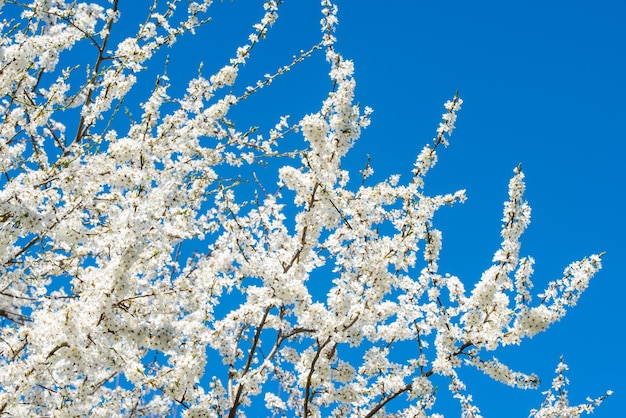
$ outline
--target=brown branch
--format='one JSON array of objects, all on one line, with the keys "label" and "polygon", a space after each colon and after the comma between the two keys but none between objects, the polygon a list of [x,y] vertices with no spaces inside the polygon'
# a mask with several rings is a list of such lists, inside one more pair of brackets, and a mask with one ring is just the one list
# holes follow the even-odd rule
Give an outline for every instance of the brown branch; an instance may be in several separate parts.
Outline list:
[{"label": "brown branch", "polygon": [[320,345],[318,341],[318,349],[312,361],[310,369],[307,378],[305,387],[305,391],[304,410],[303,417],[307,418],[309,414],[309,403],[313,396],[311,393],[312,376],[315,371],[315,366],[320,357],[321,353],[326,346],[330,341],[331,341],[329,336],[326,341]]},{"label": "brown branch", "polygon": [[[111,30],[114,20],[112,17],[107,24],[107,34],[104,39],[101,47],[98,47],[98,57],[95,64],[93,74],[97,75],[104,60],[104,56],[109,38],[110,38]],[[85,133],[89,129],[91,125],[85,127],[85,117],[81,115],[73,143],[77,142]],[[94,87],[91,87],[88,92],[83,107],[89,106],[93,100]],[[113,9],[114,13],[118,11],[118,6],[119,0],[114,0]],[[67,151],[62,155],[65,156]]]},{"label": "brown branch", "polygon": [[[250,368],[253,361],[254,355],[260,340],[260,336],[263,329],[269,313],[271,309],[271,306],[268,306],[265,310],[264,314],[259,325],[257,326],[254,338],[250,349],[248,355],[247,361],[242,374],[242,378],[246,373],[247,374]],[[241,397],[243,393],[244,385],[241,381],[238,386],[237,391],[233,405],[230,410],[228,416],[230,418],[235,418],[238,406],[240,405]]]},{"label": "brown branch", "polygon": [[[301,237],[300,242],[300,247],[296,251],[287,265],[283,265],[283,273],[287,273],[299,258],[306,242],[308,227],[304,226]],[[310,199],[309,198],[309,203],[307,211],[310,211],[313,207],[315,203],[315,195],[319,186],[319,183],[316,183],[313,188]]]},{"label": "brown branch", "polygon": [[59,350],[62,348],[70,347],[68,346],[70,345],[66,342],[64,342],[58,345],[50,351],[46,357],[46,359],[48,359],[52,356]]},{"label": "brown branch", "polygon": [[405,387],[388,396],[384,399],[377,405],[366,415],[365,414],[365,418],[370,418],[372,417],[389,402],[397,397],[403,393],[411,389],[412,385],[408,383]]}]

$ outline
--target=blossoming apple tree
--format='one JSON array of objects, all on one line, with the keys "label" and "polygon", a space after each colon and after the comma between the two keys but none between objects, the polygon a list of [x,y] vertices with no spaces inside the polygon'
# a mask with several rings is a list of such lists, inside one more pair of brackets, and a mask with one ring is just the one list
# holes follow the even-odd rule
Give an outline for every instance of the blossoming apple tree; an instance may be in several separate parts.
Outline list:
[{"label": "blossoming apple tree", "polygon": [[[246,44],[238,48],[220,70],[208,75],[202,67],[181,94],[172,95],[166,67],[160,74],[147,72],[152,58],[210,22],[211,2],[173,0],[148,2],[139,26],[121,25],[128,2],[116,0],[81,3],[58,0],[0,1],[0,172],[0,416],[183,416],[187,417],[298,416],[437,416],[438,404],[434,377],[445,378],[465,417],[480,414],[457,370],[473,366],[504,384],[524,388],[538,387],[538,377],[512,370],[493,356],[497,348],[523,342],[558,321],[577,300],[601,265],[600,254],[573,263],[541,293],[532,291],[533,258],[520,256],[520,237],[530,220],[521,167],[514,168],[502,222],[502,242],[479,282],[472,286],[438,268],[442,234],[432,221],[438,208],[465,200],[465,191],[433,196],[424,193],[424,179],[449,141],[462,101],[457,94],[447,103],[434,140],[420,151],[411,174],[374,183],[369,162],[356,174],[346,168],[347,153],[368,124],[371,109],[355,104],[353,64],[336,50],[337,7],[329,0],[322,0],[320,41],[247,88],[236,81],[243,65],[253,58],[253,48],[267,37],[278,16],[280,1],[266,0]],[[294,122],[279,114],[268,130],[230,119],[233,109],[314,54],[324,54],[329,67],[329,92],[320,106]],[[577,406],[569,406],[561,361],[552,388],[532,416],[575,416],[592,410],[610,393]],[[146,77],[156,82],[144,96],[133,88]],[[399,358],[390,354],[397,346],[408,347]],[[275,176],[258,174],[273,169]]]}]

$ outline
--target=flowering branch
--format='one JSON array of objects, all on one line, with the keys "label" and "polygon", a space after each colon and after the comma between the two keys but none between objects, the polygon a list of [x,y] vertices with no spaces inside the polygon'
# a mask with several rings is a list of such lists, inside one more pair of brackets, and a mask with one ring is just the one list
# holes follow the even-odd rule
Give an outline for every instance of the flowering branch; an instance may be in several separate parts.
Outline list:
[{"label": "flowering branch", "polygon": [[[481,279],[466,291],[467,282],[442,270],[443,236],[434,219],[439,208],[466,201],[465,190],[431,196],[424,191],[425,175],[436,165],[440,148],[448,146],[463,101],[457,92],[447,103],[433,143],[420,150],[408,181],[396,174],[374,182],[374,162],[369,158],[355,186],[348,153],[369,125],[372,110],[355,101],[354,63],[340,54],[336,44],[337,6],[330,0],[321,1],[321,34],[311,47],[237,95],[239,73],[277,22],[281,1],[267,0],[244,45],[237,48],[223,66],[205,77],[200,70],[179,92],[165,70],[146,84],[152,88],[141,103],[137,85],[145,86],[149,68],[164,50],[211,21],[209,1],[154,1],[137,29],[119,23],[129,8],[117,0],[106,4],[34,0],[25,3],[0,1],[1,10],[14,21],[0,21],[0,257],[0,414],[19,416],[113,416],[124,415],[239,416],[262,409],[286,416],[423,416],[438,408],[436,379],[444,378],[466,417],[481,414],[458,370],[470,366],[505,384],[520,388],[538,388],[539,377],[513,370],[492,355],[502,346],[523,343],[561,318],[576,303],[601,265],[601,253],[571,264],[538,295],[532,288],[533,258],[521,255],[521,236],[531,220],[521,165],[514,169],[502,217],[501,242]],[[329,67],[328,91],[319,107],[288,122],[288,116],[276,115],[274,127],[247,125],[233,108],[310,58],[323,51]],[[562,361],[543,405],[530,416],[575,416],[592,410],[612,393],[575,407],[568,405]],[[120,117],[125,105],[138,109],[139,116]],[[68,52],[86,43],[85,55]]]}]

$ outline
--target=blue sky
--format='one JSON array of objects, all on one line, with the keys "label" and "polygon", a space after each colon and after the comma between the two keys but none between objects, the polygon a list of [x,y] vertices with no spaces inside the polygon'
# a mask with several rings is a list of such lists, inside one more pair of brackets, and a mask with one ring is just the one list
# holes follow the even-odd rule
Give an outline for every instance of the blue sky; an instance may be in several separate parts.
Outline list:
[{"label": "blue sky", "polygon": [[[521,162],[526,173],[527,197],[533,209],[532,222],[523,239],[522,253],[534,256],[536,289],[559,277],[566,265],[587,255],[605,250],[604,267],[577,305],[562,321],[523,345],[498,352],[499,357],[523,371],[538,373],[542,379],[541,391],[547,389],[561,354],[569,365],[570,401],[575,404],[611,389],[617,393],[593,414],[597,417],[617,417],[626,407],[626,388],[622,375],[626,370],[620,357],[624,315],[623,310],[626,223],[623,216],[624,160],[626,156],[626,135],[623,129],[626,63],[624,53],[626,4],[622,1],[514,2],[410,1],[386,2],[365,0],[339,2],[338,50],[356,63],[357,100],[374,108],[371,124],[348,158],[360,167],[365,154],[371,154],[373,166],[381,178],[392,173],[408,173],[417,153],[432,137],[442,112],[442,103],[459,91],[464,103],[450,147],[440,153],[440,163],[427,179],[427,189],[435,193],[467,188],[468,202],[440,212],[437,225],[444,233],[441,267],[472,283],[489,264],[499,241],[500,218],[512,169]],[[266,46],[262,46],[245,70],[252,72],[276,58],[308,48],[308,32],[317,30],[317,1],[286,2]],[[485,417],[526,417],[529,410],[543,401],[540,392],[511,390],[472,372],[464,374]],[[322,58],[299,67],[286,80],[277,82],[272,93],[278,108],[286,108],[319,104],[324,86]],[[224,6],[238,11],[251,2],[236,2]]]},{"label": "blue sky", "polygon": [[[427,179],[427,191],[434,193],[451,192],[465,187],[469,198],[465,204],[443,209],[436,219],[436,226],[444,232],[441,268],[473,284],[488,267],[500,241],[500,218],[512,169],[522,162],[527,182],[527,197],[533,209],[532,222],[523,239],[522,254],[534,256],[536,290],[542,289],[548,281],[558,278],[566,265],[593,253],[606,251],[603,268],[577,306],[561,322],[521,346],[499,351],[497,356],[522,371],[538,373],[542,380],[541,390],[547,390],[561,354],[569,365],[570,399],[573,405],[612,389],[617,393],[595,412],[596,417],[616,417],[626,408],[626,386],[621,375],[626,372],[620,355],[623,320],[625,254],[623,204],[625,139],[623,126],[626,64],[624,54],[626,2],[620,1],[501,2],[423,1],[382,2],[373,0],[339,1],[338,49],[344,57],[355,60],[358,101],[375,109],[371,124],[348,156],[348,165],[356,172],[370,155],[378,180],[397,172],[408,176],[417,153],[433,136],[443,110],[442,104],[458,89],[464,103],[450,147],[440,152],[440,162]],[[184,38],[170,53],[169,73],[173,86],[184,87],[187,79],[197,74],[197,63],[204,61],[206,75],[224,65],[261,14],[259,2],[247,0],[215,4],[214,21],[199,33],[200,47],[196,38]],[[272,127],[280,114],[291,113],[293,120],[317,110],[329,87],[323,54],[318,54],[236,109],[236,123]],[[252,81],[288,62],[292,56],[316,43],[320,18],[318,1],[290,1],[282,6],[279,19],[240,74],[240,81]],[[522,391],[507,388],[473,371],[462,374],[485,417],[524,417],[544,399],[538,391]],[[442,397],[448,416],[459,415],[455,402]],[[134,3],[139,10],[152,1]]]},{"label": "blue sky", "polygon": [[[450,147],[439,152],[440,162],[427,178],[426,190],[434,194],[467,189],[468,202],[440,210],[435,225],[444,232],[441,268],[464,279],[468,289],[488,266],[498,245],[502,207],[513,168],[521,162],[526,175],[527,197],[533,210],[531,226],[523,238],[522,254],[534,256],[536,289],[557,278],[570,262],[604,250],[603,268],[577,306],[561,322],[522,345],[497,352],[498,357],[525,372],[537,372],[542,379],[541,391],[547,389],[561,354],[570,366],[570,401],[575,404],[613,388],[616,394],[595,412],[594,417],[616,417],[626,409],[626,385],[622,376],[626,371],[621,357],[626,260],[626,222],[623,215],[624,161],[626,157],[626,134],[623,127],[626,65],[626,1],[583,1],[474,2],[339,0],[338,51],[356,64],[357,101],[374,109],[372,123],[348,156],[348,166],[357,173],[370,153],[377,180],[399,172],[408,177],[418,151],[431,140],[443,112],[442,104],[458,90],[464,101]],[[183,89],[203,60],[206,75],[223,66],[263,12],[258,0],[215,2],[214,20],[195,37],[182,39],[171,51],[168,72],[174,89]],[[237,124],[273,126],[281,114],[290,113],[294,121],[306,114],[317,111],[328,90],[328,67],[321,52],[235,110]],[[241,72],[241,81],[252,81],[289,62],[292,55],[307,49],[319,39],[319,0],[285,0],[278,22]],[[529,409],[539,406],[543,398],[539,392],[508,389],[472,371],[462,374],[485,417],[526,417]],[[123,16],[121,23],[132,25],[140,20],[153,0],[135,0],[135,14]],[[455,403],[450,404],[448,417],[458,415]],[[146,98],[138,85],[137,101]],[[156,72],[163,66],[155,59]],[[151,77],[144,86],[154,85]]]}]

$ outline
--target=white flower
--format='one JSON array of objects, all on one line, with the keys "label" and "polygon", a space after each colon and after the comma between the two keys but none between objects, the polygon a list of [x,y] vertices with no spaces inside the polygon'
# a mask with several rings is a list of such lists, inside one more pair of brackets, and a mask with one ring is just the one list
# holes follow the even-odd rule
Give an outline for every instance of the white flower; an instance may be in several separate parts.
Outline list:
[{"label": "white flower", "polygon": [[232,86],[236,80],[238,69],[236,66],[229,65],[224,67],[216,74],[210,78],[211,84],[218,88],[225,86]]}]

